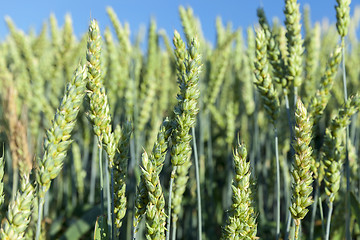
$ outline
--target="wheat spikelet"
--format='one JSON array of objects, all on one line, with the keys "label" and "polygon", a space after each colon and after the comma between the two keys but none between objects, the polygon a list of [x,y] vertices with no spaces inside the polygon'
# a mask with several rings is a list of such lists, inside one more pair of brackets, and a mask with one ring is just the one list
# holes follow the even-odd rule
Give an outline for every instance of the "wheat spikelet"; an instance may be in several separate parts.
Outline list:
[{"label": "wheat spikelet", "polygon": [[29,179],[29,175],[23,175],[21,182],[21,194],[19,191],[17,194],[15,200],[10,203],[8,210],[7,216],[2,223],[1,227],[0,232],[1,239],[8,240],[23,239],[24,233],[28,226],[32,212],[32,204],[34,196],[34,189],[31,184]]},{"label": "wheat spikelet", "polygon": [[254,211],[250,185],[250,177],[251,173],[250,168],[250,162],[247,161],[247,151],[245,145],[239,143],[237,147],[233,152],[234,161],[235,167],[235,174],[232,185],[232,193],[233,191],[232,200],[233,202],[225,225],[223,228],[222,239],[259,239],[256,237],[257,231],[257,227],[255,211]]},{"label": "wheat spikelet", "polygon": [[292,204],[290,207],[290,211],[297,227],[295,233],[297,237],[298,229],[300,225],[300,221],[305,217],[308,211],[307,207],[311,205],[313,201],[311,195],[313,189],[312,185],[313,179],[311,170],[312,156],[312,150],[310,143],[312,138],[311,134],[312,130],[312,126],[305,107],[299,98],[296,105],[295,118],[296,122],[295,131],[295,140],[293,144],[295,152],[295,159],[293,165],[292,175],[293,179],[292,190],[292,196],[291,200]]}]

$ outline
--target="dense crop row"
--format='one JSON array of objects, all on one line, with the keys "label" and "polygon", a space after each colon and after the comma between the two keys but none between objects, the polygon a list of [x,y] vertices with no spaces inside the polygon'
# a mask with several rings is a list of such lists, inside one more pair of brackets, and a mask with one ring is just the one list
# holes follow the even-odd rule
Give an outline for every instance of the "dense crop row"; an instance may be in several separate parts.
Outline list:
[{"label": "dense crop row", "polygon": [[242,29],[233,30],[230,23],[225,26],[219,17],[216,21],[216,42],[214,47],[202,36],[200,22],[190,8],[178,8],[185,38],[175,31],[172,38],[173,46],[166,32],[157,28],[155,20],[151,20],[147,35],[147,53],[142,52],[143,33],[139,32],[131,42],[129,25],[120,23],[112,8],[107,9],[113,29],[100,30],[96,21],[92,19],[87,33],[78,40],[73,32],[71,17],[66,15],[64,26],[58,26],[55,16],[51,15],[39,34],[22,32],[7,16],[6,21],[10,34],[0,44],[0,140],[3,144],[0,166],[0,197],[1,239],[191,239],[356,239],[360,233],[359,170],[360,119],[357,113],[360,106],[359,86],[360,80],[360,45],[356,36],[360,13],[358,8],[350,18],[350,0],[336,0],[336,25],[310,22],[310,7],[304,7],[302,16],[297,0],[285,0],[285,21],[283,25],[276,20],[269,22],[263,9],[258,9],[259,24],[254,28],[248,27],[245,41]]}]

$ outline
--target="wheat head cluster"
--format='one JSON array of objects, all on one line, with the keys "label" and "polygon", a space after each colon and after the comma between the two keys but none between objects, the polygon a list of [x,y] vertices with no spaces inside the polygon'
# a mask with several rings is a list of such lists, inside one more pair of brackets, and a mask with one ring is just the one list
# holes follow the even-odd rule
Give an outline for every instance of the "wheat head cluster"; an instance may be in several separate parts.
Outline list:
[{"label": "wheat head cluster", "polygon": [[263,7],[257,10],[258,23],[245,29],[233,29],[231,22],[225,24],[219,16],[216,20],[216,40],[213,45],[203,36],[200,20],[191,8],[178,7],[182,29],[170,34],[158,27],[155,18],[150,19],[148,29],[131,34],[129,24],[121,21],[110,6],[106,10],[112,26],[101,30],[96,19],[90,19],[87,33],[79,37],[74,33],[71,16],[67,14],[61,27],[52,13],[38,33],[31,30],[26,33],[17,27],[10,17],[5,17],[9,33],[0,43],[0,203],[0,239],[28,239],[135,239],[249,239],[360,239],[360,117],[358,113],[360,106],[360,44],[359,39],[360,9],[347,0],[334,0],[335,23],[311,21],[310,6],[302,6],[295,0],[285,0],[283,8],[284,21],[269,20]]}]

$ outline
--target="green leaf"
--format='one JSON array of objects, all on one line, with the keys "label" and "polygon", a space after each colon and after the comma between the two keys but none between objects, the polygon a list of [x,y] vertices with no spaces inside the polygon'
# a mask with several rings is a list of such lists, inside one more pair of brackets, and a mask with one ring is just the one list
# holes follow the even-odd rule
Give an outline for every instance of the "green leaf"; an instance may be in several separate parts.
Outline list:
[{"label": "green leaf", "polygon": [[358,223],[360,224],[360,203],[356,197],[353,192],[350,193],[350,197],[351,207],[352,211],[355,215],[357,222]]},{"label": "green leaf", "polygon": [[101,209],[100,205],[97,205],[84,213],[81,218],[77,219],[73,222],[72,222],[70,226],[66,231],[60,238],[61,240],[72,239],[70,240],[75,240],[80,238],[90,230],[94,224],[98,215],[101,214]]},{"label": "green leaf", "polygon": [[106,221],[106,220],[103,215],[102,215],[98,217],[95,225],[94,238],[94,240],[107,240],[109,239],[108,230],[107,232],[108,228]]}]

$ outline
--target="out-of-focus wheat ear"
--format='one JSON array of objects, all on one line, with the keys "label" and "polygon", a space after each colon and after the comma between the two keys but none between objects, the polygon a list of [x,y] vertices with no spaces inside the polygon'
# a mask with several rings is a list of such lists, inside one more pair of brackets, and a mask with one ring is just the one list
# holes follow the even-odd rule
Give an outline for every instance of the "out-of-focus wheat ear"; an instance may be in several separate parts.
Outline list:
[{"label": "out-of-focus wheat ear", "polygon": [[320,24],[316,23],[314,27],[306,34],[305,39],[305,44],[304,42],[305,48],[305,75],[302,94],[305,98],[304,101],[305,105],[308,105],[312,96],[315,95],[316,87],[319,83],[318,77],[319,71],[320,54],[321,44],[321,33]]},{"label": "out-of-focus wheat ear", "polygon": [[226,72],[230,63],[231,53],[231,48],[233,41],[236,37],[236,33],[232,34],[223,34],[225,35],[223,40],[220,40],[223,42],[217,42],[217,47],[212,56],[210,62],[211,67],[210,71],[208,87],[205,98],[206,105],[214,105],[219,94],[222,86],[225,80]]},{"label": "out-of-focus wheat ear", "polygon": [[263,8],[258,8],[257,13],[260,25],[264,31],[267,41],[267,56],[268,60],[272,67],[272,79],[277,83],[281,85],[286,95],[288,94],[288,83],[286,77],[286,68],[284,60],[279,47],[279,43],[274,34],[271,30]]},{"label": "out-of-focus wheat ear", "polygon": [[298,239],[298,234],[301,220],[305,217],[308,211],[307,207],[311,205],[313,201],[311,196],[313,189],[312,185],[313,179],[311,170],[312,156],[312,149],[310,145],[312,137],[312,126],[305,107],[299,98],[296,105],[295,116],[296,125],[295,128],[295,140],[293,144],[295,152],[295,158],[293,163],[292,178],[293,176],[292,193],[290,211],[295,222],[296,227],[295,232],[295,239]]},{"label": "out-of-focus wheat ear", "polygon": [[[16,44],[18,50],[21,55],[26,66],[27,74],[31,80],[29,85],[31,91],[29,100],[32,107],[29,108],[30,120],[30,129],[34,137],[36,138],[39,132],[42,121],[41,117],[41,113],[44,113],[46,118],[48,121],[51,119],[53,112],[45,97],[45,87],[44,80],[42,76],[39,71],[38,61],[36,59],[30,45],[30,40],[26,37],[24,33],[16,29],[15,25],[10,17],[5,17],[5,20],[12,36]],[[29,91],[29,89],[26,90]]]},{"label": "out-of-focus wheat ear", "polygon": [[140,223],[143,218],[144,214],[146,213],[146,209],[148,204],[148,194],[145,181],[142,176],[136,190],[135,203],[135,211],[134,215],[133,224],[134,229],[133,230],[133,235],[135,236],[138,230],[139,226]]},{"label": "out-of-focus wheat ear", "polygon": [[120,22],[115,12],[112,7],[107,7],[106,10],[115,31],[120,44],[124,50],[128,53],[131,52],[131,43],[129,38],[129,34],[126,30],[125,28]]},{"label": "out-of-focus wheat ear", "polygon": [[[115,138],[119,138],[114,141],[118,142],[117,149],[115,156],[114,163],[114,204],[115,224],[118,230],[119,230],[122,224],[122,219],[124,218],[126,211],[126,206],[127,200],[125,195],[126,189],[126,184],[127,172],[129,157],[130,141],[131,135],[133,131],[132,126],[130,122],[126,122],[122,128],[118,126],[115,130]],[[119,232],[116,233],[119,234]]]},{"label": "out-of-focus wheat ear", "polygon": [[90,24],[88,34],[87,51],[86,55],[88,72],[87,76],[88,80],[87,85],[87,92],[90,104],[90,111],[88,112],[88,116],[93,125],[93,129],[99,140],[103,143],[109,159],[109,167],[112,168],[116,149],[116,146],[113,134],[112,135],[111,119],[107,95],[103,85],[102,71],[100,59],[101,51],[101,36],[97,21],[93,19]]},{"label": "out-of-focus wheat ear", "polygon": [[152,19],[149,29],[148,40],[148,49],[146,65],[145,72],[143,78],[143,82],[141,83],[140,94],[140,100],[141,102],[139,116],[137,126],[138,132],[142,132],[144,130],[147,123],[149,121],[152,108],[152,106],[154,103],[156,92],[158,82],[156,78],[156,72],[158,68],[157,63],[159,59],[158,42],[158,37],[156,31],[156,27],[157,29],[156,23],[154,19]]},{"label": "out-of-focus wheat ear", "polygon": [[255,74],[257,81],[253,83],[255,83],[259,92],[262,97],[263,105],[264,103],[265,110],[269,117],[271,122],[275,123],[278,117],[279,113],[279,107],[280,109],[279,102],[277,93],[275,90],[271,77],[269,73],[269,69],[267,57],[267,42],[264,30],[259,27],[256,31],[256,49],[255,70]]},{"label": "out-of-focus wheat ear", "polygon": [[44,22],[41,29],[39,34],[36,38],[32,44],[32,47],[34,55],[37,58],[43,57],[44,55],[45,50],[48,43],[47,39],[48,31],[47,33],[48,27],[48,26],[46,22]]},{"label": "out-of-focus wheat ear", "polygon": [[75,141],[72,145],[72,155],[73,165],[75,172],[76,184],[76,188],[78,193],[79,203],[83,203],[84,198],[85,188],[84,180],[86,176],[86,171],[83,169],[82,164],[81,152],[79,144],[78,145]]},{"label": "out-of-focus wheat ear", "polygon": [[238,146],[234,149],[233,154],[235,169],[235,175],[232,184],[232,204],[225,225],[224,225],[221,239],[259,239],[256,235],[257,231],[256,214],[254,209],[252,195],[250,178],[251,174],[250,167],[250,162],[247,161],[247,152],[246,148],[244,144],[238,143]]},{"label": "out-of-focus wheat ear", "polygon": [[183,6],[179,6],[179,13],[182,26],[183,30],[185,34],[186,42],[190,43],[192,39],[194,36],[198,36],[200,39],[201,37],[200,41],[203,41],[203,37],[202,35],[200,23],[196,17],[194,15],[193,9],[190,7],[184,8]]},{"label": "out-of-focus wheat ear", "polygon": [[329,197],[329,201],[333,202],[338,191],[340,186],[340,179],[341,171],[345,156],[344,152],[344,148],[343,137],[345,133],[345,129],[350,123],[350,118],[359,110],[360,104],[360,97],[358,93],[348,99],[344,106],[340,109],[335,118],[332,119],[329,127],[326,129],[323,152],[324,152],[323,160],[325,167],[325,192]]},{"label": "out-of-focus wheat ear", "polygon": [[350,22],[350,6],[351,0],[336,0],[337,4],[335,7],[336,11],[336,17],[337,21],[336,24],[337,30],[342,39],[343,38],[347,35],[348,31],[348,27]]},{"label": "out-of-focus wheat ear", "polygon": [[341,60],[341,47],[337,47],[334,52],[331,56],[327,63],[325,72],[321,78],[320,82],[320,86],[316,93],[312,98],[309,107],[309,112],[310,118],[313,122],[313,126],[315,126],[321,118],[330,98],[330,92],[332,88],[336,74],[337,74]]},{"label": "out-of-focus wheat ear", "polygon": [[0,232],[1,239],[22,239],[30,221],[30,219],[32,212],[32,204],[34,196],[34,189],[31,184],[29,179],[29,175],[23,175],[21,181],[21,192],[17,192],[15,199],[9,204],[7,216],[2,223],[1,227]]},{"label": "out-of-focus wheat ear", "polygon": [[300,23],[301,19],[300,8],[297,0],[285,0],[285,7],[284,11],[285,15],[285,23],[287,32],[286,33],[288,50],[287,63],[287,76],[288,88],[292,83],[295,89],[294,95],[297,95],[296,89],[302,84],[303,58],[303,51],[304,53],[303,45],[303,41],[301,33],[301,25]]},{"label": "out-of-focus wheat ear", "polygon": [[112,109],[112,115],[116,112],[117,101],[122,98],[123,93],[123,89],[125,85],[124,83],[120,82],[121,77],[122,73],[122,67],[119,60],[119,54],[110,30],[111,29],[107,27],[104,32],[104,38],[106,46],[106,59],[107,57],[106,66],[106,72],[104,82],[105,88],[107,89],[107,93],[109,101],[109,104]]},{"label": "out-of-focus wheat ear", "polygon": [[330,235],[330,229],[331,219],[333,208],[333,203],[338,192],[340,187],[340,182],[342,167],[344,163],[346,156],[343,140],[344,135],[346,134],[345,129],[350,124],[350,120],[353,115],[359,110],[360,104],[360,97],[358,93],[348,99],[344,106],[340,109],[335,118],[332,119],[329,127],[326,129],[325,136],[323,152],[323,162],[325,169],[325,176],[324,180],[325,184],[325,191],[328,196],[329,200],[328,204],[329,206],[329,210],[327,220],[326,232],[325,239],[328,240]]}]

